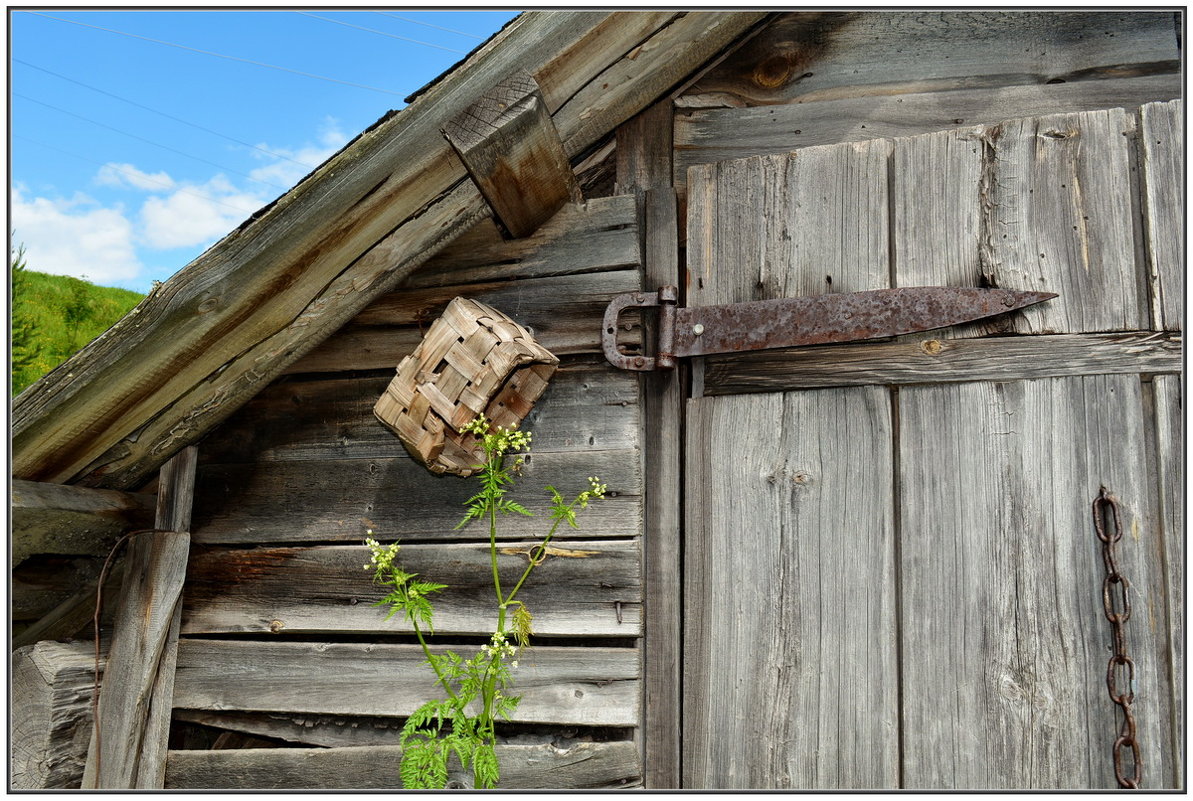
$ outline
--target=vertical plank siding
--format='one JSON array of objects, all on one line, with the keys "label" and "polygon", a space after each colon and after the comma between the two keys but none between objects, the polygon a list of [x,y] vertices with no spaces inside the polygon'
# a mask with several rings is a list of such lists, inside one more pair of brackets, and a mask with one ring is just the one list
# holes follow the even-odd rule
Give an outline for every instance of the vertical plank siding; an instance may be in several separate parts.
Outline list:
[{"label": "vertical plank siding", "polygon": [[1121,569],[1131,582],[1133,614],[1127,630],[1128,648],[1137,665],[1138,691],[1135,704],[1148,787],[1168,786],[1175,746],[1168,723],[1173,713],[1168,664],[1163,536],[1153,513],[1140,385],[1135,376],[1085,377],[905,388],[899,392],[900,516],[903,655],[904,786],[910,788],[1115,788],[1110,751],[1120,724],[1105,685],[1112,630],[1103,613],[1101,547],[1092,527],[1091,504],[1103,485],[1122,502],[1125,536],[1119,549]]},{"label": "vertical plank siding", "polygon": [[1148,261],[1150,265],[1153,300],[1153,325],[1156,329],[1179,330],[1184,315],[1185,261],[1184,239],[1175,233],[1182,230],[1186,212],[1184,204],[1184,144],[1183,101],[1175,100],[1167,103],[1150,103],[1142,107],[1140,133]]},{"label": "vertical plank siding", "polygon": [[704,398],[689,404],[686,549],[684,759],[685,786],[705,788],[867,788],[896,786],[899,772],[891,419],[887,389],[870,387],[809,392]]}]

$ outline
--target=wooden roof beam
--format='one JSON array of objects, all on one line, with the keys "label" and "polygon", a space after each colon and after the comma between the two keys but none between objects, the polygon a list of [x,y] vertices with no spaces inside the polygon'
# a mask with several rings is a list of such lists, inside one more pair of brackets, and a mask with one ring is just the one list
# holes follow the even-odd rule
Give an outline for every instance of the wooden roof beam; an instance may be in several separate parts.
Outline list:
[{"label": "wooden roof beam", "polygon": [[152,526],[156,499],[153,495],[29,481],[14,479],[11,485],[11,506],[13,538],[11,565],[15,567],[33,554],[104,555],[121,534],[128,530]]},{"label": "wooden roof beam", "polygon": [[492,210],[495,218],[511,238],[523,238],[533,233],[568,202],[579,203],[582,197],[577,180],[536,81],[526,71],[517,71],[485,94],[444,128],[444,133]]}]

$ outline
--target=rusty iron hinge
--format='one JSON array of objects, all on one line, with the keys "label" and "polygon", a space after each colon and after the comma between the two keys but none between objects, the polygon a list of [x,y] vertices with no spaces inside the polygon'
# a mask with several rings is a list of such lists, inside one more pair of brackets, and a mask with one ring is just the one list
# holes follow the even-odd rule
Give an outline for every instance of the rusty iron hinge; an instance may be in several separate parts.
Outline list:
[{"label": "rusty iron hinge", "polygon": [[[621,369],[643,371],[675,368],[677,358],[807,345],[849,342],[888,337],[950,326],[1020,309],[1056,297],[1055,293],[973,288],[911,287],[696,307],[678,307],[678,288],[664,285],[656,292],[635,292],[615,296],[605,310],[601,342],[608,361]],[[624,309],[659,307],[654,356],[624,354],[617,345],[618,317]]]}]

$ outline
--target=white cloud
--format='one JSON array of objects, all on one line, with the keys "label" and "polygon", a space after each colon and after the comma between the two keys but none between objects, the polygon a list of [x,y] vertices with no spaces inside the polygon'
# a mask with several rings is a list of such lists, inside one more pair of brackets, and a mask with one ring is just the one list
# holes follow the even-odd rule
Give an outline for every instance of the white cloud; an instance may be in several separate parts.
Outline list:
[{"label": "white cloud", "polygon": [[101,186],[128,187],[152,192],[172,189],[176,184],[167,173],[161,172],[150,174],[140,170],[131,164],[109,163],[102,166],[95,178],[95,182]]},{"label": "white cloud", "polygon": [[15,243],[25,243],[29,268],[38,272],[85,277],[96,284],[109,284],[137,279],[142,269],[134,245],[134,225],[124,216],[122,208],[103,208],[89,198],[80,194],[69,200],[38,197],[26,199],[20,186],[13,186],[11,198],[11,217]]},{"label": "white cloud", "polygon": [[[329,117],[324,120],[317,143],[309,144],[296,148],[283,148],[261,143],[258,146],[284,158],[274,160],[270,163],[251,171],[250,175],[255,179],[279,186],[291,187],[345,145],[350,137],[341,131],[337,121]],[[272,158],[256,150],[255,155],[262,159]]]},{"label": "white cloud", "polygon": [[149,197],[140,210],[140,233],[146,245],[157,250],[209,244],[231,231],[265,202],[261,196],[238,190],[222,176],[217,176],[203,185],[183,185],[165,197]]}]

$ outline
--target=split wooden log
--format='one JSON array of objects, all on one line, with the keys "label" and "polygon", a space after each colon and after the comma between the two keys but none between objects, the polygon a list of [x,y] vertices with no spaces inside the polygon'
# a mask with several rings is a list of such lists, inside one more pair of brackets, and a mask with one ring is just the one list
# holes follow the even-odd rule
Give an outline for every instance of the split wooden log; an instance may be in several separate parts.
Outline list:
[{"label": "split wooden log", "polygon": [[52,641],[44,641],[18,649],[13,655],[11,679],[12,701],[11,713],[10,790],[46,789],[77,789],[82,779],[92,724],[92,694],[94,686],[94,645],[84,642],[66,644]]},{"label": "split wooden log", "polygon": [[104,555],[125,530],[148,527],[152,521],[155,499],[152,495],[13,479],[11,487],[11,505],[13,537],[11,563],[14,567],[33,554]]},{"label": "split wooden log", "polygon": [[444,132],[499,221],[513,239],[524,237],[534,232],[568,202],[579,203],[582,199],[578,184],[537,82],[525,70],[517,70],[446,125]]},{"label": "split wooden log", "polygon": [[88,756],[82,787],[89,789],[124,789],[162,787],[181,611],[181,597],[190,547],[190,512],[198,450],[191,445],[162,467],[156,521],[157,530],[134,537],[128,546],[125,579],[118,606],[108,679],[102,687],[95,730]]}]

